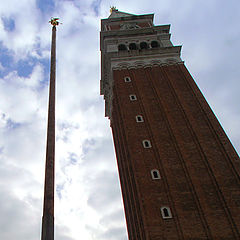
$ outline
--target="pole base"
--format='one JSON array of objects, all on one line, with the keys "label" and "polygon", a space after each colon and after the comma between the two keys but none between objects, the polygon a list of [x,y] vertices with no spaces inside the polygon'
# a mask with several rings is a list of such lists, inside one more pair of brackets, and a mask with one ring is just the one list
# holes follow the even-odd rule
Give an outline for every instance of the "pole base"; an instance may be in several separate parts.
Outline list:
[{"label": "pole base", "polygon": [[42,231],[41,240],[54,240],[54,217],[50,215],[46,215],[48,216],[43,216],[42,219]]}]

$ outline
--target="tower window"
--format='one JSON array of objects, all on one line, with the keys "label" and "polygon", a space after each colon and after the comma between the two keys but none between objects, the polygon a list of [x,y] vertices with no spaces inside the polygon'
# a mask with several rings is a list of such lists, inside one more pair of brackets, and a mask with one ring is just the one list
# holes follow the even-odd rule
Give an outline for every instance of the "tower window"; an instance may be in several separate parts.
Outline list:
[{"label": "tower window", "polygon": [[153,180],[162,178],[160,176],[160,175],[159,171],[155,169],[151,170],[151,175]]},{"label": "tower window", "polygon": [[130,77],[125,77],[124,80],[126,82],[131,82],[131,81]]},{"label": "tower window", "polygon": [[143,143],[143,147],[146,148],[151,148],[152,146],[151,147],[151,142],[148,140],[143,140],[142,143]]},{"label": "tower window", "polygon": [[141,42],[140,44],[140,48],[143,49],[147,49],[148,47],[147,43],[145,42]]},{"label": "tower window", "polygon": [[159,43],[156,41],[152,41],[151,43],[151,47],[154,48],[155,48],[159,47]]},{"label": "tower window", "polygon": [[144,122],[143,117],[141,115],[137,115],[136,118],[136,122]]},{"label": "tower window", "polygon": [[129,95],[130,100],[133,101],[137,100],[137,99],[136,95]]},{"label": "tower window", "polygon": [[129,45],[129,49],[132,50],[137,50],[137,46],[136,43],[130,43]]},{"label": "tower window", "polygon": [[172,218],[172,216],[171,211],[169,207],[161,207],[161,211],[162,217],[163,219],[167,219]]},{"label": "tower window", "polygon": [[119,46],[118,44],[118,49],[119,51],[123,51],[127,50],[127,49],[126,45],[122,44],[120,44]]}]

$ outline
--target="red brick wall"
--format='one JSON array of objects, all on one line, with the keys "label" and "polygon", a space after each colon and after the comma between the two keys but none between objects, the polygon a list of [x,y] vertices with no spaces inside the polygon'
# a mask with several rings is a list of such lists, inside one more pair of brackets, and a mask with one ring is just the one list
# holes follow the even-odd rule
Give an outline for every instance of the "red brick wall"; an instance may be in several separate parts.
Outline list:
[{"label": "red brick wall", "polygon": [[[240,239],[240,207],[239,158],[223,130],[184,65],[183,64],[158,67],[114,71],[113,108],[111,123],[115,146],[129,235],[129,239],[139,240],[144,239],[150,240],[165,239],[190,239],[194,240],[207,239]],[[160,209],[163,205],[170,207],[173,217],[169,219],[162,219]],[[151,180],[151,169],[158,169],[161,175],[161,180]],[[151,140],[152,148],[144,149],[141,142],[145,139]],[[135,115],[143,115],[144,122],[136,123]],[[134,93],[137,97],[137,101],[130,101],[129,95]],[[132,81],[128,83],[124,82],[124,76],[130,76]]]}]

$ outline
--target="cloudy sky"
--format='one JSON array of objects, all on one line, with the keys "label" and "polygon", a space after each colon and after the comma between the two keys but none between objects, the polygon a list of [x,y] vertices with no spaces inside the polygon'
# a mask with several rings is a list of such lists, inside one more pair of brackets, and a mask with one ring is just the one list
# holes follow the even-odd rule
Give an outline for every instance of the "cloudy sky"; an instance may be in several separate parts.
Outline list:
[{"label": "cloudy sky", "polygon": [[104,117],[104,99],[99,95],[100,65],[99,34],[100,19],[109,17],[109,7],[114,5],[121,11],[137,14],[155,13],[155,25],[164,24],[171,24],[172,42],[176,45],[183,45],[182,58],[213,109],[236,149],[240,153],[240,96],[239,92],[240,86],[239,46],[240,40],[240,0],[183,0],[121,1],[111,0],[9,0],[0,2],[0,205],[0,239],[9,240],[40,240],[42,210],[46,136],[51,26],[47,23],[52,16],[59,17],[63,24],[58,27],[57,38],[57,114],[56,163],[56,174],[55,239],[62,240],[126,240],[127,237],[120,190],[109,120]]}]

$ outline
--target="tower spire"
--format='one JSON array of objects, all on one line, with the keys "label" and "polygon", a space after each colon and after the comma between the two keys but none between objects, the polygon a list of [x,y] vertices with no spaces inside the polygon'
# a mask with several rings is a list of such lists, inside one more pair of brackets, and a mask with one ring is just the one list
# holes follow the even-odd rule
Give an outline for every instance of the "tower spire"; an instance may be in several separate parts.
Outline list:
[{"label": "tower spire", "polygon": [[51,55],[51,62],[50,75],[49,98],[48,115],[47,138],[46,155],[45,174],[44,197],[44,201],[42,223],[42,231],[41,240],[54,240],[54,189],[55,167],[55,83],[56,61],[56,27],[59,23],[57,18],[53,18],[49,21],[52,25],[52,32]]}]

